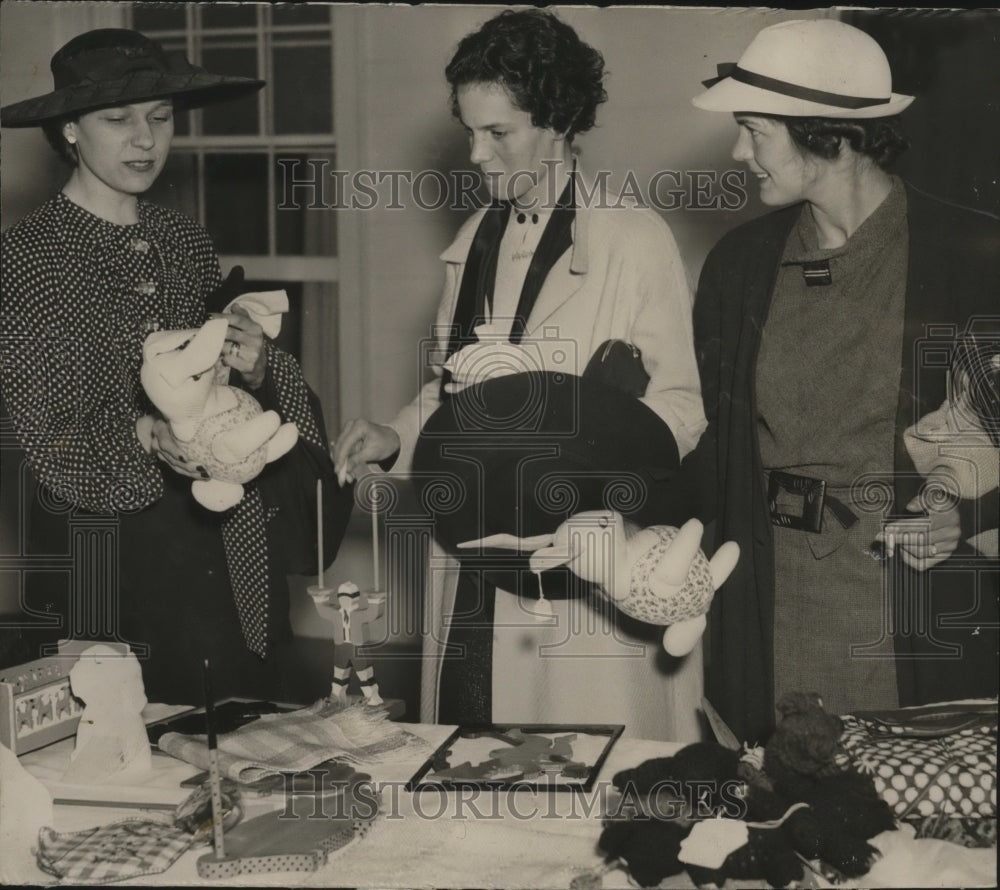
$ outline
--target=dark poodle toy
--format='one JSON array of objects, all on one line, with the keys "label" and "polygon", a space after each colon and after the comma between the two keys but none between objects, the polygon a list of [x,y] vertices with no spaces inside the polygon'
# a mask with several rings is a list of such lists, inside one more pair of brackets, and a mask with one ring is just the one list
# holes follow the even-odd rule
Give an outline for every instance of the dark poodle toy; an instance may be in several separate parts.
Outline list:
[{"label": "dark poodle toy", "polygon": [[[804,878],[803,860],[816,861],[831,875],[855,878],[867,873],[879,852],[866,841],[877,834],[896,827],[889,806],[878,797],[871,779],[841,764],[839,741],[841,720],[824,712],[819,696],[794,692],[778,702],[779,724],[764,750],[762,770],[739,752],[710,742],[686,746],[673,757],[652,759],[614,776],[614,784],[622,794],[622,807],[606,821],[599,845],[609,858],[624,861],[635,881],[648,888],[685,869],[699,887],[721,887],[727,879],[764,879],[773,887],[788,887]],[[681,845],[696,822],[713,815],[745,821],[748,831],[747,843],[731,852],[718,869],[681,862]]]}]

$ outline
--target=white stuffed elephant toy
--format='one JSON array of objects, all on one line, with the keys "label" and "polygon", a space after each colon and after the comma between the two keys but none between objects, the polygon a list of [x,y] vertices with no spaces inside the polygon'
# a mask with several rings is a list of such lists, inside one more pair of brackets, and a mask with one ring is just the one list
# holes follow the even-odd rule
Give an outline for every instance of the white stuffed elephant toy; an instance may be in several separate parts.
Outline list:
[{"label": "white stuffed elephant toy", "polygon": [[664,649],[673,656],[684,656],[693,649],[706,627],[706,616],[716,591],[735,568],[739,557],[739,547],[734,541],[723,544],[709,562],[699,548],[704,527],[697,520],[691,519],[680,529],[670,526],[653,526],[639,530],[628,530],[622,515],[611,511],[587,511],[572,516],[559,526],[553,534],[526,538],[498,535],[458,546],[508,547],[533,552],[530,558],[531,569],[537,571],[563,564],[584,580],[594,583],[627,615],[650,624],[668,625],[663,640]]},{"label": "white stuffed elephant toy", "polygon": [[[150,399],[166,420],[186,459],[193,464],[203,466],[211,478],[192,482],[192,493],[197,501],[210,510],[223,511],[236,505],[243,498],[243,485],[256,477],[265,465],[291,450],[297,442],[299,432],[293,423],[282,423],[276,411],[263,411],[256,399],[244,390],[217,382],[217,372],[228,327],[227,319],[221,317],[208,320],[200,329],[153,332],[144,343],[141,382]],[[149,449],[153,418],[144,417],[137,422],[138,438]]]}]

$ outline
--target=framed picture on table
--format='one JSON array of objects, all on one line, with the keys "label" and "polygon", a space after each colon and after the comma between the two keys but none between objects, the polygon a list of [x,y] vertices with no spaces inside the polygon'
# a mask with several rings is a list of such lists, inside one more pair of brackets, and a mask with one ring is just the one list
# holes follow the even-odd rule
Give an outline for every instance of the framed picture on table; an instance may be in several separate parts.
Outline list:
[{"label": "framed picture on table", "polygon": [[474,788],[478,789],[589,792],[613,746],[624,731],[624,725],[588,725],[542,724],[526,725],[498,724],[486,726],[458,727],[435,751],[408,782],[406,790],[410,792]]}]

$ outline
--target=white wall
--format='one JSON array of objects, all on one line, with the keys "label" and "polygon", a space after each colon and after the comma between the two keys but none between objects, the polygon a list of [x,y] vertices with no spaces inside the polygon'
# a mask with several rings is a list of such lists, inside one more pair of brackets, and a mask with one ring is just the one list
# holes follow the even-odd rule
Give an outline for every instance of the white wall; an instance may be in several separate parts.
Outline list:
[{"label": "white wall", "polygon": [[[65,2],[38,3],[27,0],[9,0],[0,4],[0,104],[5,105],[49,92],[53,86],[48,62],[55,51],[74,36],[92,28],[120,26],[122,10],[111,3]],[[48,146],[39,130],[4,128],[0,134],[2,165],[0,181],[0,225],[5,228],[52,194],[61,184],[66,170]]]}]

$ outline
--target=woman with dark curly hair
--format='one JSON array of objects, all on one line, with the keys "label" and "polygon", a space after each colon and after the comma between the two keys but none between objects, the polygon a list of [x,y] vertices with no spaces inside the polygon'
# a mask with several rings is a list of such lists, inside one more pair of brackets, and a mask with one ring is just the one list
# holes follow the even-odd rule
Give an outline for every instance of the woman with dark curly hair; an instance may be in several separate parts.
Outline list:
[{"label": "woman with dark curly hair", "polygon": [[767,206],[790,205],[732,231],[713,249],[703,268],[695,304],[695,333],[709,429],[689,461],[686,477],[703,479],[705,517],[718,516],[718,538],[741,544],[742,560],[711,612],[706,688],[708,696],[742,739],[765,738],[781,694],[801,688],[819,691],[828,710],[882,709],[945,699],[996,695],[996,595],[981,598],[976,583],[990,577],[950,559],[974,530],[961,528],[954,502],[931,503],[904,445],[904,431],[941,403],[946,391],[942,363],[921,362],[921,340],[943,329],[958,333],[976,316],[994,312],[999,278],[996,219],[932,199],[887,171],[905,146],[898,117],[913,98],[892,92],[890,65],[876,42],[860,30],[833,20],[787,21],[761,31],[735,65],[692,101],[702,109],[734,113],[739,132],[732,157],[747,164]]},{"label": "woman with dark curly hair", "polygon": [[[554,531],[572,505],[583,510],[630,471],[647,509],[655,507],[656,497],[644,497],[695,446],[704,426],[685,273],[672,235],[660,216],[594,187],[577,165],[573,139],[594,125],[597,106],[605,100],[603,57],[549,12],[530,10],[503,12],[463,39],[446,70],[455,116],[463,127],[494,202],[471,217],[445,252],[446,282],[435,331],[441,336],[437,377],[388,425],[350,420],[335,445],[334,462],[345,481],[367,471],[366,464],[394,460],[393,468],[420,479],[461,478],[466,485],[458,510],[437,512],[435,536],[458,557],[457,544],[495,532],[523,536]],[[596,599],[565,595],[566,578],[542,582],[556,615],[538,623],[539,584],[525,566],[502,573],[476,567],[476,559],[503,555],[462,552],[461,571],[437,569],[431,591],[423,693],[424,719],[460,723],[545,721],[626,724],[630,733],[651,738],[693,738],[700,655],[682,664],[693,685],[683,706],[678,700],[680,664],[663,657],[656,628],[628,625]],[[568,502],[545,510],[540,492],[557,476],[573,489]],[[567,430],[519,427],[515,421],[540,403],[546,424],[567,420]],[[463,427],[466,408],[475,415],[481,405],[495,412],[483,428]],[[585,379],[578,415],[566,391]],[[456,461],[447,459],[464,445],[475,449]],[[623,355],[627,372],[607,370]],[[455,657],[440,659],[444,640]]]}]

